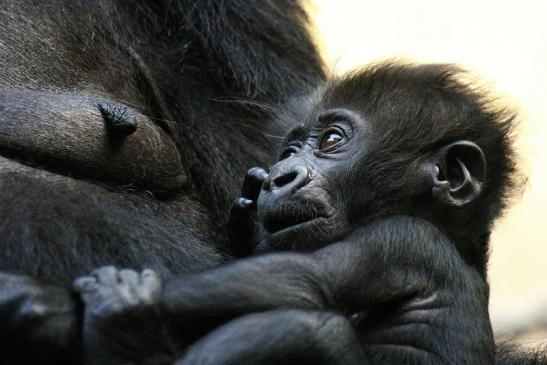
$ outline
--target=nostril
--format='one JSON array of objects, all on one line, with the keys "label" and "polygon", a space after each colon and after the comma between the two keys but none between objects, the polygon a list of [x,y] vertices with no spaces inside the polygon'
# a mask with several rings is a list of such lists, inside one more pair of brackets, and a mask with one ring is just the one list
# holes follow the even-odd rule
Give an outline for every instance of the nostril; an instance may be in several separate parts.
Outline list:
[{"label": "nostril", "polygon": [[297,172],[293,171],[287,173],[280,176],[274,178],[272,182],[274,186],[279,187],[285,186],[286,185],[292,182],[298,176]]}]

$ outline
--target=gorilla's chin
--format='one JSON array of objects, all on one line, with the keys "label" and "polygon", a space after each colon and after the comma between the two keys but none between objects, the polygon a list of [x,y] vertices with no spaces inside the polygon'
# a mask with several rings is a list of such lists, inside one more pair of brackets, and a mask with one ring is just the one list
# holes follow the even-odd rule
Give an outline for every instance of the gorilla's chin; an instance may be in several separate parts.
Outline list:
[{"label": "gorilla's chin", "polygon": [[325,228],[331,225],[328,223],[329,219],[325,217],[318,217],[307,221],[283,228],[274,232],[267,231],[265,236],[258,249],[266,251],[272,250],[279,251],[277,250],[305,251],[317,249],[326,245],[332,241],[332,231]]},{"label": "gorilla's chin", "polygon": [[343,232],[347,231],[347,225],[345,220],[331,204],[323,199],[311,199],[302,195],[298,196],[280,196],[274,193],[262,191],[257,202],[257,214],[263,228],[261,242],[257,251],[284,250],[315,250],[333,242]]},{"label": "gorilla's chin", "polygon": [[317,203],[287,201],[289,202],[274,202],[268,205],[258,213],[266,230],[272,234],[277,232],[290,231],[301,228],[304,228],[316,220],[326,216],[322,205]]}]

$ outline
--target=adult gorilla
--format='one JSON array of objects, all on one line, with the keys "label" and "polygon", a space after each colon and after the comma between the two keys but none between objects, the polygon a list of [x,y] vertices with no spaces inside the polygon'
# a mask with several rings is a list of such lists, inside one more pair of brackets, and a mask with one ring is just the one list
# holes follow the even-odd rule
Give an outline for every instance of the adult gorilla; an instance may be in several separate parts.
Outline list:
[{"label": "adult gorilla", "polygon": [[252,165],[265,164],[271,120],[268,105],[284,102],[291,94],[303,91],[323,78],[321,63],[306,31],[306,15],[296,0],[254,2],[243,0],[220,1],[54,0],[4,0],[0,6],[0,231],[3,246],[0,255],[0,330],[1,355],[14,363],[75,363],[79,341],[76,321],[69,315],[77,304],[67,289],[74,278],[106,263],[126,267],[150,267],[165,274],[188,272],[219,263],[226,256],[222,228],[230,199],[237,194],[243,170]]}]

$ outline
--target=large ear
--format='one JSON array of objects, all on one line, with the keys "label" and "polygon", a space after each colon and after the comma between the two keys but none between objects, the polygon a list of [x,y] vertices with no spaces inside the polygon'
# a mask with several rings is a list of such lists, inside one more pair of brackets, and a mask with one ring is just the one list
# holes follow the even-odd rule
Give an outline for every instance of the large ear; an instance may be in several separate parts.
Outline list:
[{"label": "large ear", "polygon": [[481,194],[485,178],[486,168],[486,162],[483,152],[479,146],[472,142],[463,140],[455,142],[442,148],[436,156],[435,160],[430,172],[433,180],[433,184],[432,193],[435,199],[444,204],[460,207],[466,205],[474,200]]}]

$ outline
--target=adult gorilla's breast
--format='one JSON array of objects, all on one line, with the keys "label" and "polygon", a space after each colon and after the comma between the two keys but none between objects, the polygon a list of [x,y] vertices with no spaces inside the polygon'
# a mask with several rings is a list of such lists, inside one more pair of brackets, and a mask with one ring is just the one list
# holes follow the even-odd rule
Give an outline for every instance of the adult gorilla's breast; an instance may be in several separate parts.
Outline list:
[{"label": "adult gorilla's breast", "polygon": [[148,118],[136,112],[129,112],[137,124],[135,132],[128,135],[121,135],[109,129],[100,111],[100,106],[110,102],[97,98],[55,93],[11,90],[0,90],[0,155],[12,157],[25,163],[62,173],[68,171],[70,175],[148,191],[162,195],[175,193],[183,188],[186,179],[179,152],[173,140],[158,126]]}]

